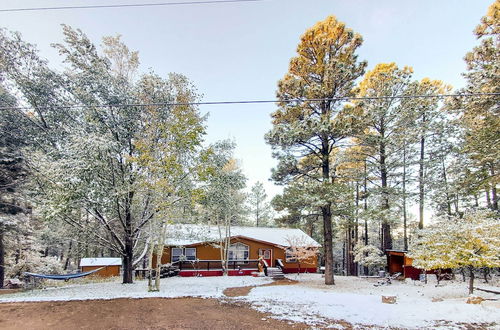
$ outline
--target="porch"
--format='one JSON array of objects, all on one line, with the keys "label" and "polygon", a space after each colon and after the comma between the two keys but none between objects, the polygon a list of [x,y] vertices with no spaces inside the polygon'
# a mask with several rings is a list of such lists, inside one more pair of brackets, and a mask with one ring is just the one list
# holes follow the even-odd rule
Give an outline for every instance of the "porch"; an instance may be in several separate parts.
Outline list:
[{"label": "porch", "polygon": [[[179,276],[223,276],[222,263],[220,260],[198,260],[190,261],[187,260],[183,261],[174,262],[179,269]],[[250,259],[246,260],[228,260],[228,276],[238,276],[251,275],[255,272],[258,272],[258,267],[259,259]]]}]

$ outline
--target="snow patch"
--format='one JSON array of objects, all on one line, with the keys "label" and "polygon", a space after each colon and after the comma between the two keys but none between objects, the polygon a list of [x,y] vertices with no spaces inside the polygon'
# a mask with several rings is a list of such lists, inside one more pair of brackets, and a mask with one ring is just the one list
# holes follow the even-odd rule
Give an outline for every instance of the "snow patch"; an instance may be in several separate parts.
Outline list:
[{"label": "snow patch", "polygon": [[[372,282],[362,279],[351,277],[336,277],[337,286],[328,286],[321,284],[323,280],[320,275],[306,274],[294,279],[302,282],[296,285],[263,287],[253,288],[248,296],[237,298],[251,304],[258,311],[274,314],[276,318],[323,325],[328,325],[329,320],[343,320],[353,324],[366,325],[374,325],[382,327],[402,327],[406,328],[431,327],[442,321],[454,323],[500,323],[498,308],[491,306],[466,304],[464,299],[450,299],[437,302],[430,301],[435,296],[448,297],[465,296],[457,291],[466,293],[466,285],[462,283],[453,283],[448,287],[436,287],[430,284],[423,291],[421,287],[403,283],[397,283],[384,287],[374,287]],[[390,294],[397,296],[397,304],[383,304],[380,296]]]},{"label": "snow patch", "polygon": [[0,296],[0,303],[5,302],[57,301],[106,299],[127,298],[143,298],[156,297],[160,298],[191,297],[218,298],[223,296],[223,291],[227,288],[231,287],[254,286],[268,283],[272,280],[267,278],[244,276],[219,276],[215,277],[176,277],[161,279],[161,292],[148,292],[147,280],[141,280],[131,284],[122,284],[118,282],[107,282],[77,285],[78,284],[61,287],[27,291],[19,293]]}]

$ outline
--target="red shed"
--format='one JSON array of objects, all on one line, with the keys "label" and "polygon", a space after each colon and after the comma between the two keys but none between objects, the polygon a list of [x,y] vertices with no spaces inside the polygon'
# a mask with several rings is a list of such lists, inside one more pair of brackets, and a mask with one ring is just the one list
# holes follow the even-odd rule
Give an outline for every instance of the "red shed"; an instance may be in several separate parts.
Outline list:
[{"label": "red shed", "polygon": [[400,272],[406,278],[410,278],[414,280],[418,280],[419,276],[422,271],[421,269],[416,268],[412,266],[412,259],[406,256],[407,251],[401,250],[386,250],[387,258],[387,262],[389,273],[392,274]]}]

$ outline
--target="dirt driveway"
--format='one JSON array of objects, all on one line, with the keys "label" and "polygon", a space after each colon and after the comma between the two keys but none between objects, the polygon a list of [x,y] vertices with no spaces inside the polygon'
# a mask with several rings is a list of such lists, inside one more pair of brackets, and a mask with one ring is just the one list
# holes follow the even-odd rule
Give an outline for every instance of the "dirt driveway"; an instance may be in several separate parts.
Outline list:
[{"label": "dirt driveway", "polygon": [[0,303],[0,329],[165,329],[298,329],[308,329],[305,324],[289,324],[288,322],[271,319],[265,314],[257,312],[242,304],[227,303],[214,299],[188,298],[149,298],[145,299],[127,299],[44,302],[16,303]]}]

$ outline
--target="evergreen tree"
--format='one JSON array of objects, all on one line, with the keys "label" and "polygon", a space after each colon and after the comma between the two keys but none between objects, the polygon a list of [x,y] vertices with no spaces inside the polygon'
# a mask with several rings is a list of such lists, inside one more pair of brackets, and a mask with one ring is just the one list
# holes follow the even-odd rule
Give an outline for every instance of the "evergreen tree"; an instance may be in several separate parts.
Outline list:
[{"label": "evergreen tree", "polygon": [[[499,181],[500,163],[500,152],[498,146],[500,142],[500,104],[498,96],[493,95],[486,97],[468,98],[455,105],[457,109],[462,109],[460,122],[465,131],[465,142],[464,149],[471,161],[473,168],[472,174],[476,179],[473,184],[484,189],[489,207],[494,210],[498,210],[499,197],[497,191],[497,186]],[[481,19],[481,23],[477,26],[474,32],[481,43],[465,56],[467,71],[464,75],[467,81],[467,85],[463,92],[472,93],[500,93],[500,1],[496,0],[489,8],[487,14]]]},{"label": "evergreen tree", "polygon": [[[355,120],[351,112],[344,109],[343,102],[333,98],[352,96],[355,80],[362,75],[366,66],[366,62],[359,62],[355,53],[362,42],[362,38],[331,15],[305,32],[297,48],[297,55],[291,59],[288,73],[279,81],[277,95],[279,101],[279,109],[272,114],[273,129],[265,137],[275,151],[274,156],[280,161],[272,176],[275,181],[286,184],[304,177],[309,178],[316,187],[313,191],[317,202],[321,200],[319,207],[323,221],[323,245],[325,257],[325,284],[334,284],[333,269],[332,195],[332,188],[335,183],[335,170],[331,163],[331,155],[338,146],[340,142],[352,133]],[[302,102],[301,99],[320,99],[323,101]],[[300,159],[305,159],[305,166],[297,166]]]},{"label": "evergreen tree", "polygon": [[271,215],[271,209],[270,205],[267,201],[267,195],[265,191],[264,187],[262,183],[258,181],[252,186],[250,194],[248,195],[248,199],[250,210],[254,223],[256,227],[270,225]]},{"label": "evergreen tree", "polygon": [[359,86],[358,95],[362,97],[379,97],[378,99],[356,102],[356,107],[363,109],[364,131],[358,137],[358,143],[365,149],[361,150],[365,155],[370,176],[377,178],[378,182],[371,191],[377,195],[380,203],[378,215],[381,220],[381,249],[385,251],[393,246],[391,230],[391,225],[396,216],[396,209],[393,203],[397,195],[398,173],[402,166],[400,155],[400,151],[404,150],[405,142],[403,138],[414,114],[405,108],[400,99],[396,99],[391,97],[406,93],[411,82],[412,69],[408,67],[398,68],[394,62],[388,64],[377,64],[374,69],[366,74]]}]

